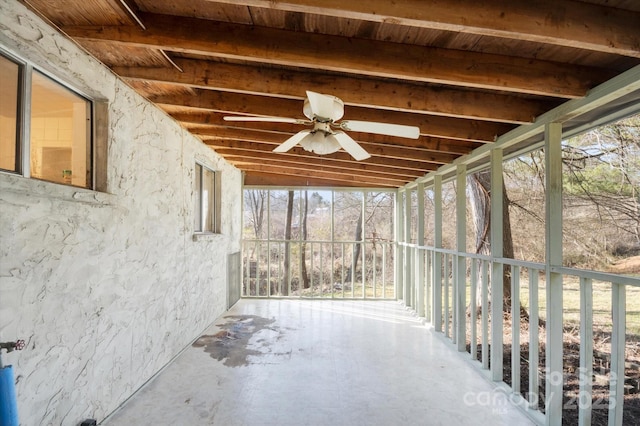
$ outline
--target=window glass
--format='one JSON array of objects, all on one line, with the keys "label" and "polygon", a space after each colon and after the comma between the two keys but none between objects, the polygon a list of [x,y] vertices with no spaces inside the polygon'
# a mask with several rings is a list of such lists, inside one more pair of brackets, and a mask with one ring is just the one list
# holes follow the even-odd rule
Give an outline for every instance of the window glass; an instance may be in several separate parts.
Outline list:
[{"label": "window glass", "polygon": [[203,230],[207,232],[212,232],[215,230],[214,221],[214,199],[215,195],[214,180],[215,176],[213,171],[203,168],[202,183],[202,200]]},{"label": "window glass", "polygon": [[90,123],[90,102],[37,72],[32,73],[32,92],[30,126],[31,124],[30,158],[31,176],[39,179],[82,187],[91,187],[91,180]]},{"label": "window glass", "polygon": [[194,225],[195,225],[194,229],[197,233],[202,231],[202,203],[201,199],[202,187],[202,166],[196,163],[195,170],[195,194]]},{"label": "window glass", "polygon": [[217,199],[219,196],[219,186],[216,181],[217,177],[215,172],[197,163],[195,169],[195,203],[194,226],[195,232],[218,232],[216,218],[220,214]]},{"label": "window glass", "polygon": [[0,56],[0,90],[0,169],[11,171],[18,171],[17,162],[18,158],[17,153],[18,113],[19,104],[18,99],[20,72],[20,66],[4,57]]}]

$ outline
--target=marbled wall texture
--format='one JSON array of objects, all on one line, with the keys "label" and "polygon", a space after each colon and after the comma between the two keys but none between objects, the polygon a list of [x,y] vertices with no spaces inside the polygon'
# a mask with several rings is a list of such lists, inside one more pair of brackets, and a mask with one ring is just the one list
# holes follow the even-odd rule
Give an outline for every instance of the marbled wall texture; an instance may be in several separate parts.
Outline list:
[{"label": "marbled wall texture", "polygon": [[[0,0],[0,45],[89,94],[109,101],[108,138],[108,188],[105,194],[0,173],[0,341],[26,339],[27,349],[2,356],[5,364],[14,364],[21,424],[27,425],[77,425],[83,418],[103,419],[204,330],[226,307],[226,254],[240,250],[241,174],[111,74],[108,70],[13,0]],[[196,160],[220,172],[222,179],[222,234],[193,239],[194,184],[194,164]]]}]

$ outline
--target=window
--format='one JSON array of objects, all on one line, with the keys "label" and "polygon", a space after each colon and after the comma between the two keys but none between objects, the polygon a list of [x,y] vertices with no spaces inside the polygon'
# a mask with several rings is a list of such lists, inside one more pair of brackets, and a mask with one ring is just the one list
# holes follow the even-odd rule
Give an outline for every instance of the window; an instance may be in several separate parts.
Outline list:
[{"label": "window", "polygon": [[0,79],[3,83],[0,90],[0,169],[27,177],[92,189],[92,102],[36,70],[30,65],[0,54]]},{"label": "window", "polygon": [[20,100],[19,97],[21,77],[21,68],[19,64],[13,62],[0,55],[0,80],[2,83],[0,86],[0,169],[13,172],[18,172],[19,147],[18,140]]},{"label": "window", "polygon": [[204,233],[219,233],[220,183],[218,174],[210,169],[196,162],[195,171],[195,224],[194,228],[195,232]]}]

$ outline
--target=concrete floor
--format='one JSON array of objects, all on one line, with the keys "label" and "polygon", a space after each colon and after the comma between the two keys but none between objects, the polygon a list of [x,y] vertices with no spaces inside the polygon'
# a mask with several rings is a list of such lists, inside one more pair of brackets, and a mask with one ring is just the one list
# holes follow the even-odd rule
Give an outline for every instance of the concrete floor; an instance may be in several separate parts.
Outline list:
[{"label": "concrete floor", "polygon": [[224,315],[198,340],[103,424],[108,426],[125,425],[280,425],[385,425],[529,425],[533,423],[448,345],[398,302],[356,301],[254,300],[243,299]]}]

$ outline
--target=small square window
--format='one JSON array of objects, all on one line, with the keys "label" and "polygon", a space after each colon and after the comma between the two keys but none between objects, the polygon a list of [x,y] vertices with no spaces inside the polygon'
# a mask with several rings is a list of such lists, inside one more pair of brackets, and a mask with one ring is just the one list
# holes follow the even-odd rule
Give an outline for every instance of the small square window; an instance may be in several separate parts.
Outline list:
[{"label": "small square window", "polygon": [[194,228],[195,232],[204,233],[219,233],[220,183],[218,173],[200,164],[196,163],[195,168],[195,219]]}]

